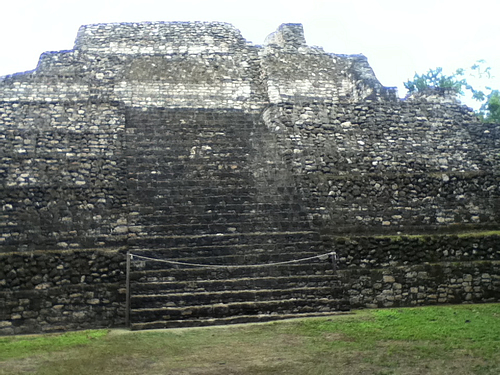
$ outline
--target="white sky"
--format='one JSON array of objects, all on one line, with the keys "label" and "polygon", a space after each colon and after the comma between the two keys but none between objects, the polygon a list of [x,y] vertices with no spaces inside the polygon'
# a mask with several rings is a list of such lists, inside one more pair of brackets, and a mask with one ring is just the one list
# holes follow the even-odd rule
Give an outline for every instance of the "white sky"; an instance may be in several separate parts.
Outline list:
[{"label": "white sky", "polygon": [[219,21],[231,23],[240,30],[245,38],[255,44],[262,44],[266,36],[275,30],[281,23],[303,23],[307,44],[321,46],[327,52],[346,54],[362,53],[367,57],[379,80],[386,86],[397,86],[401,96],[406,93],[402,83],[412,77],[415,72],[424,73],[430,68],[441,66],[449,73],[460,67],[470,67],[477,59],[485,59],[496,78],[495,87],[500,88],[500,1],[496,0],[420,0],[416,1],[404,0],[256,0],[250,1],[208,0],[6,0],[0,8],[1,15],[0,30],[0,76],[34,69],[42,52],[72,49],[79,25],[95,23],[142,21]]}]

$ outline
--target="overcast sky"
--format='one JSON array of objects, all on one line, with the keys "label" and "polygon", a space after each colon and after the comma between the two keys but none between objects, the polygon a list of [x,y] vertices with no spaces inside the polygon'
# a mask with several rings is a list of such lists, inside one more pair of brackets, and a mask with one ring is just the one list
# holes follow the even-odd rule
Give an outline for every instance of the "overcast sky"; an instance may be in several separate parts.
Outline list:
[{"label": "overcast sky", "polygon": [[397,86],[401,96],[405,93],[403,82],[412,77],[415,72],[425,72],[430,68],[441,66],[451,73],[457,68],[471,66],[477,59],[485,59],[497,78],[495,86],[500,88],[500,0],[477,0],[473,1],[455,0],[314,0],[300,1],[264,0],[242,1],[218,0],[83,0],[14,0],[6,2],[1,6],[2,18],[0,25],[0,76],[34,69],[42,52],[72,49],[79,26],[84,24],[141,21],[221,21],[231,23],[240,30],[245,38],[255,44],[262,44],[266,36],[275,30],[281,23],[303,23],[307,44],[321,46],[327,52],[346,54],[362,53],[367,57],[379,80],[386,86]]}]

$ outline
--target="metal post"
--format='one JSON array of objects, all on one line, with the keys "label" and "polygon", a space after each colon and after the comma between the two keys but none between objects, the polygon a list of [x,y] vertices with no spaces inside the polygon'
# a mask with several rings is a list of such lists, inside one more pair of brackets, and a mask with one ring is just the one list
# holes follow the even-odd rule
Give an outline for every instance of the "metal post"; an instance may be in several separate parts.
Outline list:
[{"label": "metal post", "polygon": [[337,257],[336,252],[332,252],[331,255],[332,261],[333,273],[336,274],[337,270]]},{"label": "metal post", "polygon": [[127,251],[126,260],[126,306],[125,317],[126,327],[130,327],[130,264],[131,258],[130,251]]}]

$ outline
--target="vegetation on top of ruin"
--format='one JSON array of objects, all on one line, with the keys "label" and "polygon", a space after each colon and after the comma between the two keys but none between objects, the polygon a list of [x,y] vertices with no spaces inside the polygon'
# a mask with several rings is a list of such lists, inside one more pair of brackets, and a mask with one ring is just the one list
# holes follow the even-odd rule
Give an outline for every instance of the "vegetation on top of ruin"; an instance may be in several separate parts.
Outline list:
[{"label": "vegetation on top of ruin", "polygon": [[490,67],[486,66],[485,60],[479,60],[470,67],[466,69],[462,68],[458,69],[453,73],[448,75],[443,72],[443,68],[439,67],[433,69],[429,69],[427,73],[419,74],[415,73],[413,79],[407,81],[403,84],[410,94],[417,93],[424,93],[430,90],[440,89],[445,91],[449,91],[463,97],[469,96],[479,103],[479,107],[475,111],[478,116],[483,122],[492,123],[500,123],[500,91],[491,87],[483,83],[493,78]]}]

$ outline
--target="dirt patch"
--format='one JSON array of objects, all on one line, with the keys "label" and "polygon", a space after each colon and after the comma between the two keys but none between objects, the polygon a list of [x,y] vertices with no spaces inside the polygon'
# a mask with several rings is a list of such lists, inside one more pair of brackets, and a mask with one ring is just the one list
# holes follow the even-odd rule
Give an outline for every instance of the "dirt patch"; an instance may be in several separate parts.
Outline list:
[{"label": "dirt patch", "polygon": [[323,339],[328,342],[334,342],[338,341],[349,342],[353,342],[356,340],[352,338],[347,336],[342,333],[338,332],[328,332],[322,334]]},{"label": "dirt patch", "polygon": [[38,368],[41,362],[41,359],[36,357],[31,357],[33,358],[15,359],[0,362],[0,375],[30,374],[34,374],[37,373]]}]

